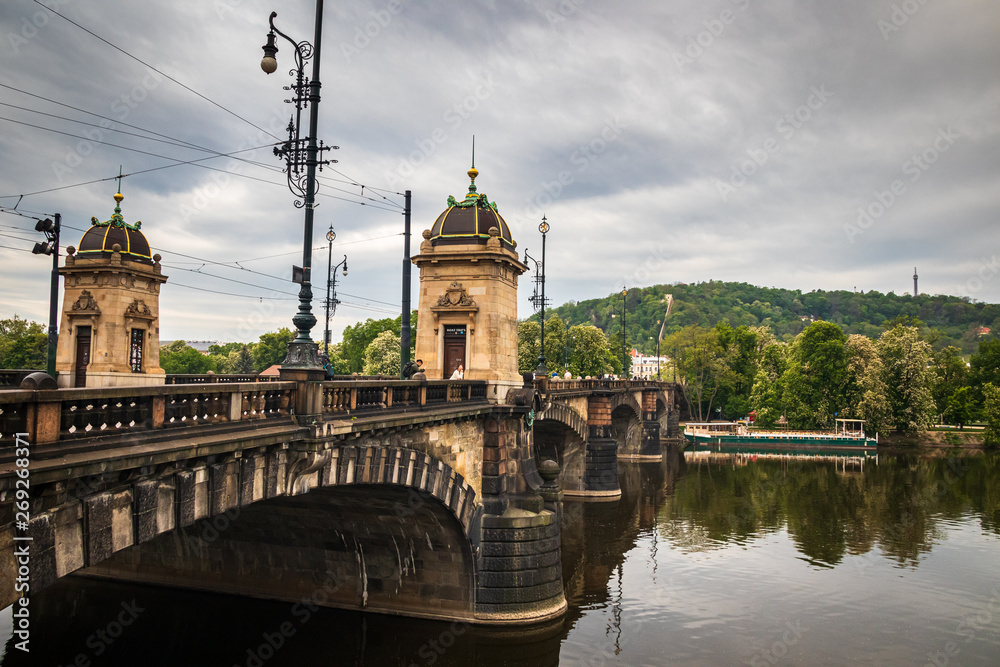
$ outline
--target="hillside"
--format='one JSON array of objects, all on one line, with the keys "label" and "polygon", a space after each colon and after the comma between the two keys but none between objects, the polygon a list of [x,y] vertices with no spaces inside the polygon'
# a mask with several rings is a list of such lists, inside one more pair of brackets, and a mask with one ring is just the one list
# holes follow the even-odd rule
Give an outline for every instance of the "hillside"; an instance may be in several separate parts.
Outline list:
[{"label": "hillside", "polygon": [[[1000,305],[971,302],[965,298],[940,295],[897,295],[893,293],[834,291],[817,290],[806,293],[796,290],[758,287],[744,283],[710,281],[696,284],[661,285],[628,290],[625,313],[628,343],[646,353],[654,349],[658,320],[662,320],[666,309],[666,294],[673,294],[674,303],[664,331],[665,336],[689,325],[713,326],[721,320],[728,320],[731,325],[768,325],[780,339],[790,340],[812,321],[820,319],[836,323],[848,334],[856,333],[876,337],[881,333],[883,322],[902,316],[919,319],[927,327],[936,331],[935,346],[954,345],[967,354],[974,352],[981,338],[980,327],[989,328],[991,337],[1000,332]],[[605,297],[567,304],[548,310],[570,324],[594,324],[612,336],[621,331],[622,295],[618,293]]]}]

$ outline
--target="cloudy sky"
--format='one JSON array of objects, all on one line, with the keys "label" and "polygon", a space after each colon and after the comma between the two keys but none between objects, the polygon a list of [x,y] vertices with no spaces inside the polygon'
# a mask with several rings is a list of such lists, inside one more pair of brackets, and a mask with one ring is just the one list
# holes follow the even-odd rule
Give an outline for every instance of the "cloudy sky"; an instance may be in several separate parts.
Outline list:
[{"label": "cloudy sky", "polygon": [[[499,205],[521,250],[540,251],[537,223],[548,217],[548,293],[556,304],[606,295],[617,288],[715,279],[786,288],[909,291],[916,265],[922,292],[1000,301],[1000,112],[1000,4],[989,0],[674,0],[669,2],[329,1],[323,23],[319,135],[340,162],[323,172],[316,218],[314,280],[324,282],[327,253],[324,233],[333,224],[335,261],[348,254],[349,274],[337,282],[342,303],[333,321],[334,341],[348,323],[399,314],[404,190],[413,190],[413,248],[452,195],[464,195],[474,134],[479,189]],[[63,245],[77,245],[92,216],[108,220],[117,183],[109,179],[123,169],[123,215],[141,226],[170,279],[161,294],[161,339],[254,340],[263,332],[290,325],[297,290],[286,278],[301,259],[303,220],[271,150],[287,123],[290,46],[279,39],[279,72],[265,77],[259,66],[270,10],[278,11],[277,26],[297,39],[313,40],[313,1],[185,0],[155,3],[114,0],[5,0],[0,7],[0,206],[34,214],[63,213]],[[26,252],[38,238],[32,218],[0,213],[0,315],[47,321],[49,260]],[[521,281],[522,316],[529,314],[530,281]]]}]

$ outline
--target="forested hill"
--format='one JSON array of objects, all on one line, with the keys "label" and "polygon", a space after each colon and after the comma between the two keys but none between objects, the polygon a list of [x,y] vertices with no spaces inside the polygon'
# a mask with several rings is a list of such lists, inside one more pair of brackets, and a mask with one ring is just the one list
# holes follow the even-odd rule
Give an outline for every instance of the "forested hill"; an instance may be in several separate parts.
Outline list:
[{"label": "forested hill", "polygon": [[[758,287],[744,283],[710,281],[696,284],[662,285],[629,289],[626,301],[627,342],[641,351],[650,352],[654,347],[658,320],[663,320],[667,305],[666,295],[672,294],[674,301],[663,335],[668,335],[688,325],[712,326],[725,319],[734,327],[742,325],[768,325],[778,338],[789,341],[814,319],[838,323],[847,334],[857,333],[876,338],[883,330],[883,323],[903,316],[919,319],[925,326],[938,332],[935,345],[952,344],[967,354],[973,352],[981,339],[981,327],[990,328],[989,338],[1000,334],[1000,304],[970,303],[965,297],[885,294],[879,292],[815,291],[804,293],[798,290]],[[623,297],[617,292],[604,298],[568,303],[550,310],[568,324],[594,324],[612,336],[620,335]]]}]

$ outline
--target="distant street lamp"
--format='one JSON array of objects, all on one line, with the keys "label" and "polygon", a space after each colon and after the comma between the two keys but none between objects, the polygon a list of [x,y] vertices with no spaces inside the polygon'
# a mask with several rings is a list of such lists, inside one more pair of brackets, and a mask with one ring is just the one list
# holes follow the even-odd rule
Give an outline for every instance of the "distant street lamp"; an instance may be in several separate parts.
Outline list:
[{"label": "distant street lamp", "polygon": [[347,257],[345,254],[343,261],[339,262],[336,266],[332,266],[332,242],[336,239],[336,234],[331,225],[326,237],[328,241],[328,271],[327,290],[325,302],[326,312],[326,325],[324,333],[324,353],[329,355],[329,346],[331,338],[330,325],[330,316],[335,313],[336,307],[341,302],[337,299],[336,292],[336,275],[337,269],[343,265],[343,277],[348,274]]},{"label": "distant street lamp", "polygon": [[628,379],[628,372],[626,366],[626,348],[627,344],[626,321],[626,310],[627,290],[624,286],[621,294],[623,298],[622,303],[622,374],[624,379]]},{"label": "distant street lamp", "polygon": [[657,381],[661,381],[660,374],[660,340],[662,336],[662,330],[660,327],[661,321],[657,320],[658,331],[657,335],[656,346],[657,368]]},{"label": "distant street lamp", "polygon": [[[546,235],[550,228],[545,215],[538,228],[542,236],[542,257],[541,262],[532,258],[525,249],[525,264],[530,260],[536,265],[536,291],[529,299],[536,308],[540,308],[540,353],[535,373],[535,377],[544,377],[548,375],[545,356],[545,310],[546,300],[544,291],[545,283],[545,249]],[[539,287],[541,292],[539,297]]]},{"label": "distant street lamp", "polygon": [[[317,0],[316,7],[314,43],[296,42],[275,27],[273,20],[278,14],[272,11],[269,18],[270,29],[260,66],[267,75],[277,70],[275,35],[280,35],[293,46],[296,68],[289,73],[295,76],[295,83],[284,88],[293,91],[292,99],[286,101],[295,105],[296,111],[288,126],[288,140],[274,150],[274,154],[285,159],[288,185],[291,192],[302,199],[294,202],[296,207],[305,209],[302,276],[298,310],[292,320],[297,332],[295,339],[289,343],[287,355],[281,366],[291,368],[321,368],[318,356],[318,347],[312,339],[310,331],[317,322],[312,312],[311,268],[316,182],[316,168],[335,160],[318,160],[320,153],[334,147],[317,144],[318,110],[320,99],[320,61],[323,7],[323,0]],[[308,137],[300,137],[302,113],[307,107],[309,111]],[[312,77],[308,80],[304,74],[305,63],[312,58]]]}]

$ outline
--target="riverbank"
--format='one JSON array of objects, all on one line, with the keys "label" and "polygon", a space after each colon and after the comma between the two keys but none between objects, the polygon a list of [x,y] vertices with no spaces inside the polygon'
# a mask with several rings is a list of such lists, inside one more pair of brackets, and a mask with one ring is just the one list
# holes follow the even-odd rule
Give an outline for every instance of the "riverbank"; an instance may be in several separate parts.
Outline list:
[{"label": "riverbank", "polygon": [[879,445],[894,448],[949,449],[957,448],[966,449],[986,449],[983,440],[984,430],[959,430],[939,431],[935,430],[916,434],[898,434],[880,435]]}]

